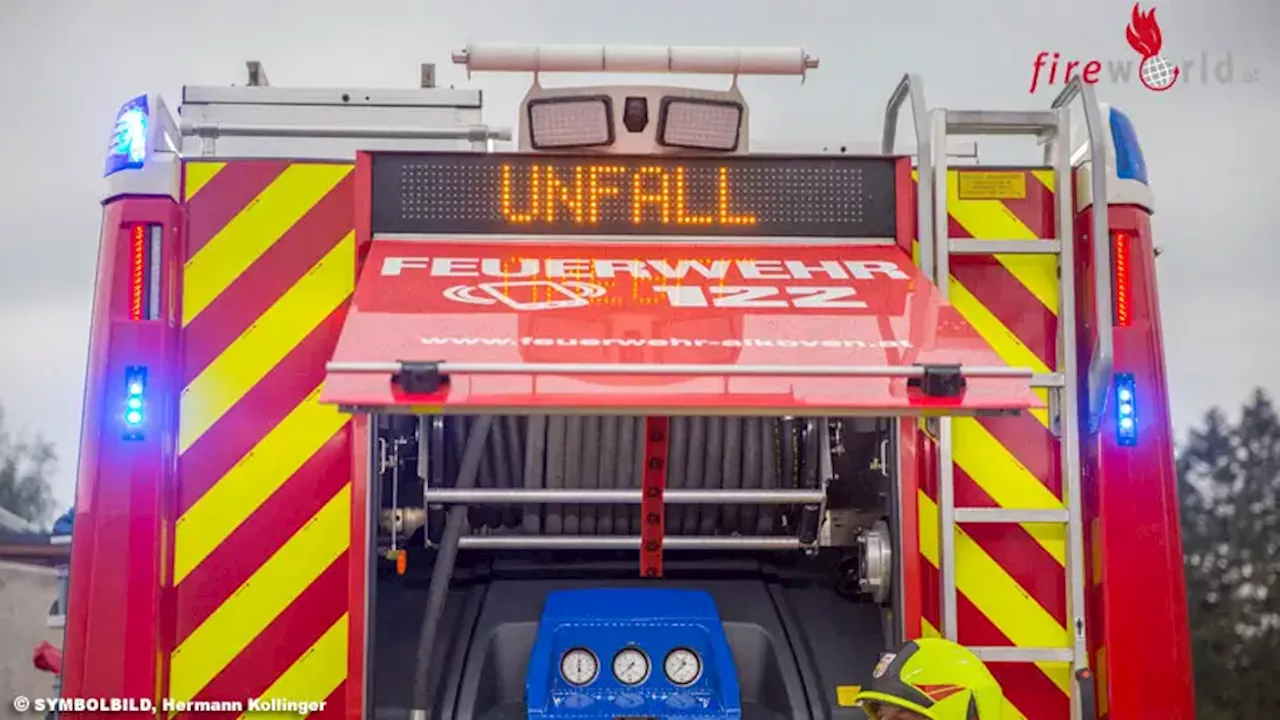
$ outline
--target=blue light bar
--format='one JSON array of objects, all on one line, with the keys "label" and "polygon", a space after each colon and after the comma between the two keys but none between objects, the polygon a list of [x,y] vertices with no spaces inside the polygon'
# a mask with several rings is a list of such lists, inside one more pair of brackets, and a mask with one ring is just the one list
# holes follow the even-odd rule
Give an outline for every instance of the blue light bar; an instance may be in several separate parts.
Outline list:
[{"label": "blue light bar", "polygon": [[146,157],[147,130],[149,123],[149,108],[147,97],[143,95],[135,98],[124,104],[118,112],[110,147],[107,156],[104,176],[109,176],[119,171],[142,168]]},{"label": "blue light bar", "polygon": [[1116,162],[1117,177],[1121,179],[1129,179],[1148,184],[1148,175],[1144,156],[1132,121],[1125,113],[1111,106],[1109,110],[1109,122]]},{"label": "blue light bar", "polygon": [[122,419],[125,427],[123,438],[127,441],[137,441],[143,438],[143,429],[146,419],[146,404],[145,400],[147,371],[145,367],[131,366],[125,370],[125,398]]},{"label": "blue light bar", "polygon": [[1139,420],[1137,411],[1136,383],[1133,374],[1122,373],[1115,376],[1114,381],[1117,423],[1116,428],[1118,445],[1128,447],[1137,446]]}]

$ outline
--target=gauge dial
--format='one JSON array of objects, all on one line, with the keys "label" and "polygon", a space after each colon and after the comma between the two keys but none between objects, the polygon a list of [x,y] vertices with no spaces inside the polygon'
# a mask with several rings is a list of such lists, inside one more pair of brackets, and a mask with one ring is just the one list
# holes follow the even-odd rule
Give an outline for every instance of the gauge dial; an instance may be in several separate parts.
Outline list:
[{"label": "gauge dial", "polygon": [[566,682],[578,687],[586,686],[596,679],[599,671],[599,663],[597,657],[590,650],[583,648],[574,648],[565,652],[560,663],[560,671]]},{"label": "gauge dial", "polygon": [[664,660],[664,672],[668,680],[678,686],[687,686],[698,680],[702,671],[702,663],[696,652],[686,648],[676,648],[667,654]]},{"label": "gauge dial", "polygon": [[632,686],[640,684],[648,678],[650,671],[650,662],[644,652],[636,648],[629,647],[621,650],[615,655],[613,662],[613,672],[618,681],[625,685]]}]

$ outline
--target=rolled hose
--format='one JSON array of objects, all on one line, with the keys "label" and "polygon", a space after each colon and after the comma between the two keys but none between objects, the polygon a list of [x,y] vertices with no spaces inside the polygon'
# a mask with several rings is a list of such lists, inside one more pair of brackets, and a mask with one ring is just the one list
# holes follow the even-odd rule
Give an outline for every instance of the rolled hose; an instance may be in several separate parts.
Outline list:
[{"label": "rolled hose", "polygon": [[[435,645],[433,641],[442,618],[457,555],[459,539],[467,523],[467,507],[459,505],[450,509],[436,555],[428,591],[417,655],[417,669],[413,689],[414,710],[412,714],[415,719],[426,718],[433,706],[435,685],[432,681],[431,664]],[[460,489],[472,488],[476,481],[493,421],[493,416],[479,416],[470,425],[455,484]]]},{"label": "rolled hose", "polygon": [[[494,422],[486,440],[474,485],[456,488],[513,489],[639,489],[644,442],[644,418],[636,416],[539,416],[503,417]],[[827,422],[815,418],[716,417],[674,417],[671,422],[667,487],[674,490],[819,488],[819,435]],[[464,532],[485,534],[570,535],[636,535],[640,533],[639,508],[633,505],[548,504],[521,506],[479,505],[467,511],[470,527]],[[818,506],[727,505],[668,506],[664,531],[669,535],[741,535],[814,534]],[[453,415],[446,420],[447,452],[445,478],[459,477],[465,446],[473,436],[468,430],[478,418]],[[445,516],[435,505],[431,511],[432,540],[439,543]]]},{"label": "rolled hose", "polygon": [[[454,416],[447,419],[453,462],[446,472],[458,490],[476,487],[547,489],[583,488],[618,489],[640,488],[644,438],[644,418],[631,416],[539,416]],[[816,418],[708,417],[672,417],[667,487],[674,489],[731,489],[818,488],[819,433],[826,425]],[[470,529],[519,529],[528,534],[579,535],[638,534],[640,526],[638,507],[540,504],[520,507],[453,505],[447,512],[439,539],[419,639],[413,693],[413,720],[425,720],[434,708],[436,686],[431,676],[435,639],[443,615],[462,534]],[[817,506],[804,506],[796,519],[774,506],[668,506],[665,532],[673,535],[774,534],[788,531],[810,537],[816,529]]]}]

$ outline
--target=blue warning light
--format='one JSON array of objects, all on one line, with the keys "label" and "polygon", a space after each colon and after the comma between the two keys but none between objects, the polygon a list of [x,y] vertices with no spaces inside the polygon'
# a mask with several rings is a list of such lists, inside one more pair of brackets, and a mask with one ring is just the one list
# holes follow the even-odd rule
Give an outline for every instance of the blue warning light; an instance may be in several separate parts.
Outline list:
[{"label": "blue warning light", "polygon": [[1116,164],[1117,178],[1135,180],[1144,184],[1149,184],[1147,167],[1135,126],[1127,114],[1112,106],[1109,110],[1109,123]]},{"label": "blue warning light", "polygon": [[1122,446],[1131,447],[1137,445],[1138,435],[1138,425],[1136,383],[1134,375],[1126,373],[1116,374],[1114,382],[1117,420],[1117,441]]},{"label": "blue warning light", "polygon": [[143,436],[142,430],[145,422],[145,409],[146,368],[138,366],[126,367],[126,377],[125,381],[126,393],[124,405],[123,420],[125,426],[124,439],[130,441],[142,440]]},{"label": "blue warning light", "polygon": [[120,171],[142,168],[146,158],[147,130],[149,122],[149,106],[147,97],[143,95],[132,99],[123,105],[118,111],[110,147],[107,155],[104,176],[109,176]]}]

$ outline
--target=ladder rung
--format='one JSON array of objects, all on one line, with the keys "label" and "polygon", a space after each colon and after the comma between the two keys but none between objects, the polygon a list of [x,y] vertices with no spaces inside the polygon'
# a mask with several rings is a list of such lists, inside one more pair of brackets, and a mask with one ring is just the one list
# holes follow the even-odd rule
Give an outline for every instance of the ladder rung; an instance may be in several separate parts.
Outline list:
[{"label": "ladder rung", "polygon": [[1045,523],[1066,524],[1070,518],[1067,509],[1020,509],[998,508],[955,508],[954,515],[956,522],[969,523]]},{"label": "ladder rung", "polygon": [[1041,648],[1019,647],[980,647],[968,646],[968,649],[985,662],[1013,662],[1017,663],[1048,662],[1065,662],[1069,663],[1073,661],[1073,653],[1071,648]]},{"label": "ladder rung", "polygon": [[1058,116],[1054,111],[962,111],[947,110],[946,115],[946,129],[949,134],[968,135],[1042,135],[1057,130]]},{"label": "ladder rung", "polygon": [[1057,388],[1065,386],[1065,376],[1061,373],[1037,373],[1032,375],[1030,386],[1037,388]]},{"label": "ladder rung", "polygon": [[1052,239],[1020,240],[980,240],[952,238],[949,242],[951,254],[966,255],[1011,254],[1029,254],[1048,255],[1060,253],[1061,247],[1059,241]]}]

